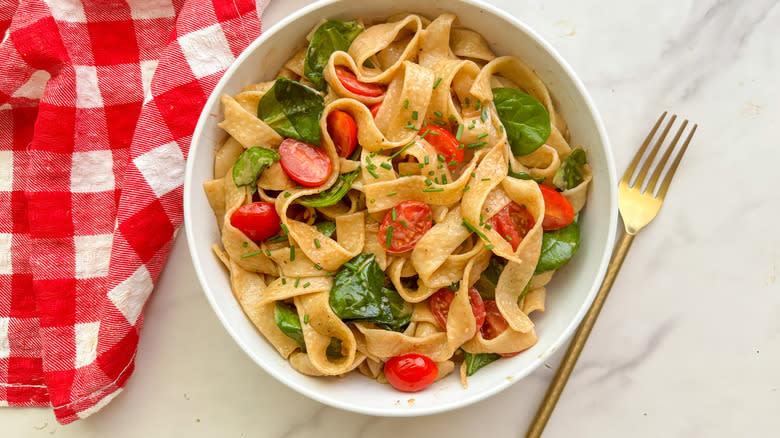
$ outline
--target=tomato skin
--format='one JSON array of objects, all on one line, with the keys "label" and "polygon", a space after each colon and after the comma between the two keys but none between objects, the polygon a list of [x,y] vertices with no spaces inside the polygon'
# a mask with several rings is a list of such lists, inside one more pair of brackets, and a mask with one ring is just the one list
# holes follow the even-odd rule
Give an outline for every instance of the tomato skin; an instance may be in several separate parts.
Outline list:
[{"label": "tomato skin", "polygon": [[528,210],[523,206],[521,206],[514,202],[511,202],[487,221],[505,240],[509,235],[510,239],[508,241],[515,251],[523,239],[535,224],[535,220]]},{"label": "tomato skin", "polygon": [[[441,328],[446,329],[446,325],[449,309],[456,293],[447,288],[442,288],[430,297],[429,304],[430,309]],[[479,331],[484,323],[486,315],[484,303],[477,289],[471,286],[468,291],[469,299],[476,324],[476,330]]]},{"label": "tomato skin", "polygon": [[325,151],[315,146],[290,138],[286,138],[280,145],[278,151],[281,156],[280,162],[283,169],[291,179],[306,187],[315,187],[324,183],[330,174],[331,170],[331,163]]},{"label": "tomato skin", "polygon": [[540,184],[539,187],[544,199],[545,209],[545,215],[542,224],[543,230],[556,230],[567,226],[574,220],[574,211],[572,206],[568,200],[556,190]]},{"label": "tomato skin", "polygon": [[509,326],[507,322],[501,314],[498,308],[495,300],[485,300],[484,303],[486,315],[485,316],[485,321],[481,329],[481,332],[484,339],[489,340],[498,336],[506,330]]},{"label": "tomato skin", "polygon": [[382,103],[381,102],[371,106],[369,109],[373,117],[376,118],[379,111],[381,107]]},{"label": "tomato skin", "polygon": [[[399,203],[394,209],[396,212],[396,220],[392,220],[392,209],[387,212],[381,225],[378,232],[378,238],[381,245],[387,252],[394,253],[401,253],[411,250],[425,233],[432,227],[432,214],[430,206],[426,202],[409,200]],[[391,237],[391,245],[387,248],[387,235],[389,226],[393,226],[393,233]],[[406,223],[406,227],[402,226]]]},{"label": "tomato skin", "polygon": [[346,89],[355,94],[368,97],[380,97],[384,92],[384,88],[378,84],[361,82],[357,79],[356,75],[346,68],[342,66],[336,66],[335,69],[337,78]]},{"label": "tomato skin", "polygon": [[[428,134],[423,138],[436,149],[439,154],[443,155],[449,168],[453,169],[463,162],[464,156],[464,150],[459,148],[460,144],[452,133],[438,126],[428,126],[419,131],[419,135],[424,135],[429,129],[431,133]],[[450,165],[455,160],[458,164]]]},{"label": "tomato skin", "polygon": [[338,110],[329,113],[327,117],[327,129],[329,134],[333,140],[337,151],[340,157],[348,157],[353,151],[357,145],[358,141],[357,134],[357,126],[355,120],[348,113]]},{"label": "tomato skin", "polygon": [[269,202],[255,202],[242,206],[233,212],[230,219],[231,225],[243,232],[248,238],[255,242],[260,242],[280,232],[280,218],[276,212],[275,205]]},{"label": "tomato skin", "polygon": [[392,386],[400,391],[407,392],[418,392],[427,387],[434,382],[438,374],[438,368],[434,361],[427,356],[415,353],[408,353],[398,356],[392,357],[385,363],[384,368],[385,375],[388,381]]}]

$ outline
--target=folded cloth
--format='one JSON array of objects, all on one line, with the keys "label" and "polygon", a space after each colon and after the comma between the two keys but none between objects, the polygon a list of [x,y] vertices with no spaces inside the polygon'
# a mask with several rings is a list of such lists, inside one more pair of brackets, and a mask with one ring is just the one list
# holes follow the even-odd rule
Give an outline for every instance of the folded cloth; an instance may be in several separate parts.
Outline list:
[{"label": "folded cloth", "polygon": [[120,392],[133,370],[144,305],[162,269],[182,219],[182,189],[184,168],[192,133],[204,103],[226,68],[261,31],[259,16],[267,0],[171,0],[0,0],[0,82],[0,406],[52,406],[59,422],[68,423],[97,411]]}]

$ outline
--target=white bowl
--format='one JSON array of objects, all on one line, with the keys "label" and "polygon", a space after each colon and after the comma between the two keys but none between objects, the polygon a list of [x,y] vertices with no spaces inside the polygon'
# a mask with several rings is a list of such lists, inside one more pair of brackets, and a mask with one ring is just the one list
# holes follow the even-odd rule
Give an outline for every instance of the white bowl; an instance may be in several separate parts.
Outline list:
[{"label": "white bowl", "polygon": [[[529,27],[506,13],[486,4],[471,0],[425,1],[416,0],[326,0],[303,8],[267,31],[243,52],[220,80],[205,106],[194,133],[186,170],[184,193],[184,214],[189,248],[198,277],[208,299],[225,328],[246,353],[266,371],[290,387],[316,400],[335,407],[366,414],[389,416],[409,416],[433,414],[465,406],[496,393],[529,374],[569,338],[591,303],[604,275],[613,244],[617,220],[616,179],[613,161],[605,129],[593,103],[580,80],[555,50]],[[586,146],[593,171],[593,183],[587,205],[581,216],[582,244],[574,259],[557,273],[548,289],[547,312],[533,317],[537,327],[538,343],[529,350],[513,358],[495,362],[469,378],[469,389],[463,390],[456,372],[425,390],[411,395],[398,392],[389,385],[381,385],[357,373],[342,379],[306,377],[293,370],[253,326],[232,295],[228,275],[209,247],[220,239],[214,216],[202,189],[202,183],[212,178],[215,146],[226,134],[216,125],[223,116],[218,97],[225,93],[234,95],[248,84],[271,79],[283,63],[303,45],[305,35],[322,18],[383,18],[392,14],[406,11],[433,17],[447,11],[455,13],[463,25],[481,33],[497,54],[518,56],[534,68],[553,94],[560,112],[569,125],[573,144]]]}]

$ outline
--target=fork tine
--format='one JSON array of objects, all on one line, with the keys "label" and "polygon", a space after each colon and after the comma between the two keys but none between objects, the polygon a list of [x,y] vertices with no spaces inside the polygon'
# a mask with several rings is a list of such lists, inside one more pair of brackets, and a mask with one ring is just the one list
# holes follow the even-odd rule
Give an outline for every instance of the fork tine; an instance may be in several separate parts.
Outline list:
[{"label": "fork tine", "polygon": [[635,187],[641,191],[644,180],[660,148],[668,134],[677,117],[676,115],[672,115],[672,116],[646,159],[645,163],[643,166],[632,187]]},{"label": "fork tine", "polygon": [[644,141],[642,145],[635,155],[632,161],[629,166],[626,170],[620,183],[628,185],[635,169],[639,162],[646,149],[656,132],[658,128],[667,114],[666,110],[660,117]]},{"label": "fork tine", "polygon": [[659,190],[658,199],[663,200],[667,192],[673,177],[683,156],[686,151],[691,140],[696,130],[698,125],[695,123],[690,133],[687,137],[681,149],[677,155],[673,163],[665,177]]},{"label": "fork tine", "polygon": [[676,147],[678,142],[688,123],[686,118],[678,130],[671,144],[667,148],[664,154],[657,165],[646,188],[642,193],[648,192],[652,195],[655,191],[656,184],[669,158]]}]

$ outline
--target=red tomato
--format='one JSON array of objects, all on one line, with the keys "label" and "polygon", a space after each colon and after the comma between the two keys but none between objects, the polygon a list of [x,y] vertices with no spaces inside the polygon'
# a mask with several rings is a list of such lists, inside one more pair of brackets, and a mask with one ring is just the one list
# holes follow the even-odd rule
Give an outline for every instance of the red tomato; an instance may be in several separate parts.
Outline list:
[{"label": "red tomato", "polygon": [[[459,143],[453,134],[442,128],[435,126],[429,126],[420,130],[419,135],[423,135],[427,131],[431,131],[423,138],[434,147],[439,154],[443,155],[450,169],[456,168],[458,164],[463,163],[464,154],[464,150],[459,148]],[[457,164],[450,165],[454,160]]]},{"label": "red tomato", "polygon": [[[390,253],[400,253],[411,250],[420,239],[432,226],[432,214],[430,206],[424,202],[408,200],[402,202],[392,209],[388,211],[379,229],[378,238],[382,246]],[[392,226],[391,245],[387,247],[387,238],[390,226]],[[393,209],[397,218],[393,221]]]},{"label": "red tomato", "polygon": [[338,110],[329,113],[327,117],[327,129],[329,134],[333,140],[337,151],[340,157],[347,157],[352,153],[356,146],[358,141],[357,136],[357,126],[355,120],[348,113]]},{"label": "red tomato", "polygon": [[389,383],[395,388],[404,392],[416,392],[421,390],[433,383],[438,375],[438,369],[434,361],[427,356],[415,353],[409,353],[390,358],[384,365],[384,369],[385,375]]},{"label": "red tomato", "polygon": [[232,213],[230,221],[233,226],[241,231],[250,239],[256,242],[262,241],[280,232],[280,219],[276,212],[274,204],[269,202],[254,202],[254,203],[243,205]]},{"label": "red tomato", "polygon": [[514,250],[516,250],[522,240],[535,223],[534,218],[526,208],[514,202],[511,202],[491,218],[488,222],[501,236],[508,240]]},{"label": "red tomato", "polygon": [[368,97],[376,97],[380,96],[384,93],[384,89],[381,85],[372,83],[365,83],[358,80],[354,73],[342,66],[336,66],[335,69],[337,77],[344,87],[352,93]]},{"label": "red tomato", "polygon": [[481,329],[481,332],[484,339],[489,340],[496,337],[505,331],[508,327],[508,323],[501,314],[498,308],[495,300],[485,300],[484,302],[486,315],[485,317],[485,321]]},{"label": "red tomato", "polygon": [[573,207],[565,197],[555,190],[546,186],[540,184],[539,187],[544,198],[545,210],[545,214],[542,225],[544,230],[554,230],[562,228],[568,225],[573,221],[574,215]]},{"label": "red tomato", "polygon": [[371,113],[375,119],[381,107],[381,102],[374,105],[373,105],[369,108]]},{"label": "red tomato", "polygon": [[[449,309],[456,293],[447,288],[442,288],[430,297],[429,305],[430,309],[440,326],[445,329],[448,316]],[[476,331],[480,330],[485,320],[485,308],[484,303],[479,293],[476,288],[472,287],[468,291],[469,299],[474,317],[476,321]]]},{"label": "red tomato", "polygon": [[315,146],[290,138],[286,138],[280,145],[278,151],[281,156],[281,165],[285,172],[294,180],[300,184],[307,187],[315,187],[320,185],[326,181],[331,171],[331,163],[325,151]]}]

